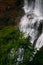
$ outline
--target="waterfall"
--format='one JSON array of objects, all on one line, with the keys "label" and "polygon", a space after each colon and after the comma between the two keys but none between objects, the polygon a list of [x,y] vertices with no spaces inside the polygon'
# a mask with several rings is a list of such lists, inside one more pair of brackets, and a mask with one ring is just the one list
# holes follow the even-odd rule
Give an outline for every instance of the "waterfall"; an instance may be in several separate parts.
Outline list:
[{"label": "waterfall", "polygon": [[28,3],[28,0],[24,0],[24,7],[23,8],[26,14],[29,10]]},{"label": "waterfall", "polygon": [[25,13],[29,13],[27,12],[32,11],[32,8],[34,8],[33,3],[34,5],[33,1],[31,2],[30,0],[28,3],[28,0],[24,0],[24,7],[23,8]]},{"label": "waterfall", "polygon": [[43,32],[38,39],[36,43],[36,46],[35,46],[37,49],[38,51],[40,47],[41,48],[43,45]]},{"label": "waterfall", "polygon": [[[35,0],[35,5],[33,10],[33,6],[34,4],[27,5],[29,4],[28,1],[28,0],[24,0],[24,7],[23,7],[25,14],[21,19],[19,28],[21,32],[22,31],[25,32],[25,37],[29,36],[30,37],[30,41],[33,45],[35,42],[35,47],[38,51],[43,45],[43,30],[42,32],[43,28],[43,15],[42,17],[43,13],[42,14],[43,10],[43,6],[42,8],[43,4],[42,5],[43,1],[43,0]],[[30,3],[33,3],[33,0],[29,0],[32,2]],[[42,38],[42,39],[41,40],[41,38]]]},{"label": "waterfall", "polygon": [[35,9],[34,9],[36,14],[41,15],[39,16],[43,16],[43,0],[35,0]]}]

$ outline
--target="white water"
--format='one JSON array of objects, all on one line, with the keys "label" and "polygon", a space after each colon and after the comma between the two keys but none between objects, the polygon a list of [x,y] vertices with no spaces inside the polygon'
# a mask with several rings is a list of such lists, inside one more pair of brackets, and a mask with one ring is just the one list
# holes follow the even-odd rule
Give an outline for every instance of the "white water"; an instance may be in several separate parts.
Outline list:
[{"label": "white water", "polygon": [[27,13],[32,10],[33,6],[32,7],[33,1],[29,7],[28,2],[28,0],[24,0],[24,5],[23,10],[24,8],[25,13]]},{"label": "white water", "polygon": [[38,51],[40,47],[41,48],[43,45],[43,32],[38,39],[36,43],[36,46],[35,46],[37,49]]},{"label": "white water", "polygon": [[[43,24],[43,21],[42,20],[43,20],[43,16],[42,15],[43,15],[42,10],[43,8],[41,8],[42,5],[41,4],[42,3],[42,0],[37,0],[35,1],[35,6],[33,10],[32,7],[33,5],[31,6],[32,5],[28,6],[28,0],[24,0],[24,7],[23,8],[24,8],[25,15],[21,18],[21,21],[20,21],[20,27],[19,28],[20,28],[20,31],[22,31],[25,32],[25,37],[30,36],[31,37],[30,41],[33,45],[35,40],[36,40],[35,44],[36,43],[35,48],[37,48],[38,51],[43,46],[43,31],[41,32],[41,34],[40,34],[40,31],[38,29],[40,25],[40,23],[42,23]],[[40,30],[43,30],[43,28],[40,29]],[[42,9],[40,10],[40,9]],[[42,26],[43,27],[43,25]],[[41,22],[42,21],[42,22]],[[40,34],[40,35],[39,35]],[[37,39],[37,40],[36,39]]]},{"label": "white water", "polygon": [[[38,15],[43,16],[42,12],[43,14],[43,0],[35,0],[35,13],[37,14],[38,12]],[[36,10],[37,10],[37,11],[36,12]]]}]

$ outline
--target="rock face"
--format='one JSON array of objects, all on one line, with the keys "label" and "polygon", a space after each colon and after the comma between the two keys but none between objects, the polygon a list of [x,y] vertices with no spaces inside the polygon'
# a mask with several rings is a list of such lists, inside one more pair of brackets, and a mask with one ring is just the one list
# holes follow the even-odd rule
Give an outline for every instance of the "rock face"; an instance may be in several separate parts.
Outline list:
[{"label": "rock face", "polygon": [[23,0],[0,0],[0,25],[13,25],[18,23],[20,19],[20,16],[21,18],[24,13],[22,9],[23,4]]}]

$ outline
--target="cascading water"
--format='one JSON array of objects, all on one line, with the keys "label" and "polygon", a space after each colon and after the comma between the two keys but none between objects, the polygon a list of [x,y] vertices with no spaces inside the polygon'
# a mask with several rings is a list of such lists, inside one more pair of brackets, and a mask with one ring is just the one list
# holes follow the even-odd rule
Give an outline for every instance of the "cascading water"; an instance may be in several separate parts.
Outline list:
[{"label": "cascading water", "polygon": [[[33,8],[34,4],[32,0],[33,5],[32,3],[32,5],[28,6],[28,0],[24,0],[24,7],[23,8],[25,12],[25,14],[21,19],[20,24],[20,28],[19,26],[20,31],[26,32],[25,33],[25,37],[30,36],[31,40],[30,38],[30,41],[33,45],[35,42],[35,49],[36,47],[38,51],[43,45],[43,30],[42,32],[43,28],[43,15],[42,17],[43,13],[42,14],[43,10],[42,5],[43,7],[42,2],[43,0],[35,0],[35,6],[33,10]],[[31,1],[31,0],[30,0],[30,1]]]},{"label": "cascading water", "polygon": [[[35,2],[34,4],[34,0],[29,0],[30,2],[32,3],[28,4],[28,0],[25,0],[24,1],[24,7],[23,7],[25,14],[21,19],[19,28],[21,32],[22,31],[25,32],[25,35],[23,36],[28,37],[29,35],[30,39],[30,42],[34,45],[35,43],[35,46],[34,46],[37,50],[35,50],[35,53],[34,51],[31,57],[30,56],[30,60],[31,62],[33,58],[37,52],[38,49],[39,50],[43,45],[43,0],[35,0]],[[33,5],[35,4],[35,6]]]},{"label": "cascading water", "polygon": [[42,12],[43,14],[43,0],[35,0],[35,10],[34,8],[36,15],[38,12],[38,15],[43,16]]},{"label": "cascading water", "polygon": [[[23,10],[24,8],[25,13],[27,13],[31,10],[32,10],[34,6],[33,7],[33,2],[30,1],[28,5],[28,0],[24,0],[24,5]],[[30,4],[31,4],[31,5],[30,6]]]}]

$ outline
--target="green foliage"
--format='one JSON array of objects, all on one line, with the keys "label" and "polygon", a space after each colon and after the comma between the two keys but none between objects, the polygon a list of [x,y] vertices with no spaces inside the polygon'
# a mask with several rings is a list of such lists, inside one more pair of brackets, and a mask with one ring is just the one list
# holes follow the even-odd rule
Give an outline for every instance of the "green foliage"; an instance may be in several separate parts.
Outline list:
[{"label": "green foliage", "polygon": [[43,65],[43,46],[40,50],[39,52],[38,50],[31,64],[32,65],[32,64],[35,65]]},{"label": "green foliage", "polygon": [[[24,58],[24,61],[28,60],[33,51],[33,47],[29,40],[29,38],[25,38],[23,37],[24,33],[20,32],[17,27],[13,26],[5,26],[7,27],[3,27],[0,31],[0,65],[15,65],[13,64],[17,65],[15,63],[15,58],[17,58],[16,52],[20,46],[24,47],[25,49],[24,56],[23,54]],[[11,52],[12,48],[13,50],[12,55]],[[30,46],[32,48],[27,47]],[[11,55],[11,56],[10,57],[10,55]],[[23,65],[24,65],[24,64],[23,63]]]},{"label": "green foliage", "polygon": [[[17,58],[16,52],[19,48],[21,45],[25,50],[23,56],[23,62],[22,63],[20,62],[19,61],[18,65],[29,65],[27,64],[32,65],[37,65],[35,64],[39,65],[37,64],[42,65],[43,65],[43,48],[39,51],[37,53],[33,59],[33,61],[31,62],[29,62],[29,59],[34,50],[34,48],[31,43],[30,44],[29,38],[25,38],[23,37],[24,33],[20,32],[18,28],[14,26],[8,26],[0,28],[0,65],[17,65],[17,61],[14,60]],[[12,50],[12,54],[11,52]]]}]

